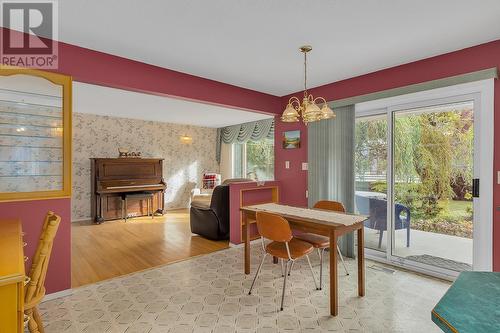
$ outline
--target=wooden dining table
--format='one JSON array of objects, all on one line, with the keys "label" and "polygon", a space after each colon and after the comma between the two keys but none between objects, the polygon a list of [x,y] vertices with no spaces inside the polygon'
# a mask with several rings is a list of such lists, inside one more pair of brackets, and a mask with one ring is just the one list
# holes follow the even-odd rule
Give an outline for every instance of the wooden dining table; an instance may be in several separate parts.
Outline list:
[{"label": "wooden dining table", "polygon": [[357,231],[357,251],[358,273],[358,296],[365,296],[365,274],[364,251],[364,221],[369,217],[360,215],[346,214],[316,209],[303,208],[272,203],[244,206],[240,208],[242,215],[242,230],[244,245],[244,270],[245,274],[250,274],[250,243],[251,239],[250,234],[250,226],[256,222],[256,212],[263,211],[280,215],[288,221],[292,229],[307,232],[323,235],[329,237],[330,241],[330,263],[330,312],[332,316],[338,316],[338,280],[337,263],[338,255],[336,250],[338,237],[350,232]]}]

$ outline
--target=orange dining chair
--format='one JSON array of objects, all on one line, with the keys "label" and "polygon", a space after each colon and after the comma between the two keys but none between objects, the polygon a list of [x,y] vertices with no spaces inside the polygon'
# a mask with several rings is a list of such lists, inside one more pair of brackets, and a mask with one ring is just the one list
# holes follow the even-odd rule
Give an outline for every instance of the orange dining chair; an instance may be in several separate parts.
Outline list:
[{"label": "orange dining chair", "polygon": [[[280,309],[283,310],[284,299],[287,276],[287,270],[291,269],[292,263],[305,256],[307,259],[315,285],[316,283],[311,263],[308,255],[315,250],[310,243],[299,240],[293,237],[291,229],[287,220],[280,216],[274,214],[263,212],[256,212],[256,218],[257,228],[261,238],[263,252],[263,256],[252,283],[248,294],[250,295],[254,285],[265,259],[268,255],[279,258],[283,261],[286,260],[283,284],[282,296]],[[272,241],[266,245],[264,239]]]},{"label": "orange dining chair", "polygon": [[59,226],[61,218],[52,212],[48,212],[45,219],[37,249],[34,256],[29,276],[29,281],[25,288],[25,315],[29,317],[28,328],[31,333],[44,333],[43,324],[39,313],[37,307],[45,295],[45,289],[44,284],[47,271],[48,265],[52,250],[53,242]]},{"label": "orange dining chair", "polygon": [[[303,233],[294,237],[312,244],[313,247],[317,249],[320,260],[320,285],[319,289],[322,290],[323,261],[324,251],[330,247],[329,238],[324,236],[312,233]],[[323,200],[317,202],[312,208],[333,211],[342,213],[346,212],[344,205],[340,202]],[[340,250],[339,246],[337,244],[337,251],[341,260],[347,275],[350,275],[345,264],[344,259]]]}]

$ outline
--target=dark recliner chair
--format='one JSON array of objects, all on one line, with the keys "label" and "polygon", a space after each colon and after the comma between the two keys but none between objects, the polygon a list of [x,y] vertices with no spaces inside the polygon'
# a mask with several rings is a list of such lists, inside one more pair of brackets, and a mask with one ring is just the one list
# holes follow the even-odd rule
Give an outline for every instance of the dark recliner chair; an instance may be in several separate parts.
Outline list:
[{"label": "dark recliner chair", "polygon": [[212,240],[224,240],[229,239],[229,226],[230,222],[229,205],[229,185],[220,185],[215,187],[209,204],[201,202],[194,201],[191,203],[190,214],[190,220],[191,232]]}]

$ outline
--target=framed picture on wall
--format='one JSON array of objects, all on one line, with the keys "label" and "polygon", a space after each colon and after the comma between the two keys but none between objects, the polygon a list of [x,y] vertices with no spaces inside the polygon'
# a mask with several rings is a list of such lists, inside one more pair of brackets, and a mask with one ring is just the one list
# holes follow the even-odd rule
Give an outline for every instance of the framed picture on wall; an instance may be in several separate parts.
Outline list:
[{"label": "framed picture on wall", "polygon": [[293,149],[300,148],[300,130],[292,130],[294,131],[289,131],[283,132],[283,136],[282,141],[284,150],[285,149]]}]

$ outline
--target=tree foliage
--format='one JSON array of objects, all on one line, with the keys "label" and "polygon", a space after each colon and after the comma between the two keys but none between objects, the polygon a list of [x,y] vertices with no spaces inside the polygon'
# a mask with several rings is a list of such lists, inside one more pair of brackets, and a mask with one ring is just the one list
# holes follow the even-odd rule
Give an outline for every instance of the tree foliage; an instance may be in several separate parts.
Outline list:
[{"label": "tree foliage", "polygon": [[251,141],[247,142],[247,172],[251,174],[250,176],[252,176],[257,179],[272,179],[274,170],[274,144],[273,140],[267,139],[256,141]]},{"label": "tree foliage", "polygon": [[[430,216],[436,215],[441,208],[437,204],[439,200],[459,199],[458,200],[470,199],[473,161],[473,120],[471,107],[462,107],[441,112],[407,112],[395,113],[393,120],[394,134],[393,151],[394,175],[396,183],[396,199],[412,207],[417,199],[421,204],[421,208]],[[387,167],[387,123],[386,118],[359,120],[356,126],[356,143],[355,148],[356,172],[359,180],[364,175],[371,173],[384,174]],[[386,187],[385,181],[374,185],[379,191]]]}]

